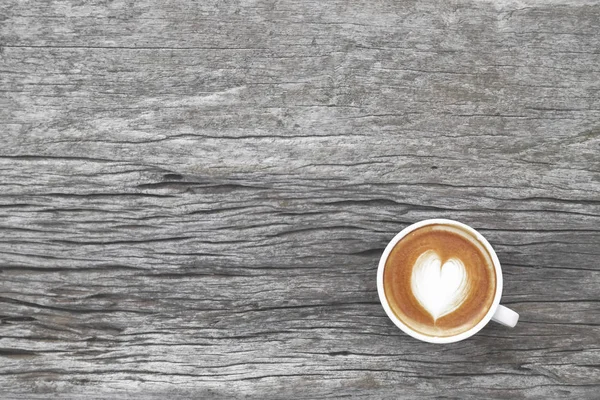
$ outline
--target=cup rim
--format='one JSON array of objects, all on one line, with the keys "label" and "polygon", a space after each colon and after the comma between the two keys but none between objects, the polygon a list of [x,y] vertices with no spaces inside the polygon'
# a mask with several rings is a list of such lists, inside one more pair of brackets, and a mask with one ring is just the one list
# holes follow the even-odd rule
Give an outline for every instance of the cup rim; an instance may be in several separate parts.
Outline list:
[{"label": "cup rim", "polygon": [[[468,338],[480,331],[492,318],[499,305],[503,288],[503,282],[501,266],[498,258],[490,243],[476,230],[468,225],[451,219],[436,218],[423,220],[412,224],[401,231],[389,242],[380,258],[377,275],[377,288],[380,301],[387,315],[397,327],[407,334],[422,341],[432,343],[441,344],[458,342]],[[385,265],[391,251],[400,240],[413,231],[426,225],[443,224],[458,227],[465,230],[473,235],[476,239],[482,243],[490,255],[493,263],[496,276],[496,292],[492,304],[484,317],[474,326],[468,330],[457,335],[445,337],[430,336],[417,332],[402,322],[394,313],[391,308],[385,295],[383,280]]]}]

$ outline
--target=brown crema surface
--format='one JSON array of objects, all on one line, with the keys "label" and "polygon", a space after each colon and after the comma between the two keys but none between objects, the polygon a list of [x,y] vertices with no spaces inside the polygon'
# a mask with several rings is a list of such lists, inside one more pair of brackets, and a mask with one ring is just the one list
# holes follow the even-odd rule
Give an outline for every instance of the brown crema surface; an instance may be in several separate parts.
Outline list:
[{"label": "brown crema surface", "polygon": [[[385,264],[383,280],[385,295],[393,312],[403,323],[416,331],[429,336],[442,337],[454,336],[470,329],[483,319],[493,302],[496,290],[496,277],[492,259],[483,245],[467,231],[450,225],[437,224],[418,228],[400,240],[392,250]],[[464,301],[457,309],[435,320],[419,302],[412,292],[411,283],[413,268],[418,257],[429,249],[435,251],[441,259],[442,265],[451,258],[460,259],[464,264],[468,280],[467,287],[468,293]]]}]

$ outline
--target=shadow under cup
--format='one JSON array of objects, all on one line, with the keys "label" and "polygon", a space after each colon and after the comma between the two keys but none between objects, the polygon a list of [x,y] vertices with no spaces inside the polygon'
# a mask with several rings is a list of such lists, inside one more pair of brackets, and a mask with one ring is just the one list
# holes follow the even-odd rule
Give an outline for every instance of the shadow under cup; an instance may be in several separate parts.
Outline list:
[{"label": "shadow under cup", "polygon": [[475,333],[489,321],[492,308],[499,303],[501,288],[501,276],[496,256],[491,247],[483,237],[470,227],[455,221],[445,220],[430,220],[412,225],[400,233],[391,241],[383,255],[380,264],[381,281],[378,285],[381,297],[383,288],[385,300],[384,307],[392,320],[403,330],[413,336],[425,341],[448,342],[460,340]]}]

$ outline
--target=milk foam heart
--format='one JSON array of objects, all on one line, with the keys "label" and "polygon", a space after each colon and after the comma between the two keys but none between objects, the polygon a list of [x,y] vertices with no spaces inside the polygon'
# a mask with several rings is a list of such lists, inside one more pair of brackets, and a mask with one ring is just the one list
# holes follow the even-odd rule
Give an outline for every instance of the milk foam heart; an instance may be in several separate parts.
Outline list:
[{"label": "milk foam heart", "polygon": [[446,261],[443,265],[439,256],[434,250],[428,250],[418,257],[413,268],[411,280],[411,287],[414,295],[425,310],[427,310],[435,320],[457,309],[464,301],[468,294],[468,279],[465,267],[462,261],[456,258],[452,258]]}]

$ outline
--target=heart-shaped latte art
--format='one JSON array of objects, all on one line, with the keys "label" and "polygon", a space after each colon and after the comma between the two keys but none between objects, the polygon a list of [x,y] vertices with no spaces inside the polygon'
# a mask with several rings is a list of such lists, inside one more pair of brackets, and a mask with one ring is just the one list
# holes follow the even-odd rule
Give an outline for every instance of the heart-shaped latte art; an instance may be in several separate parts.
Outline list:
[{"label": "heart-shaped latte art", "polygon": [[461,260],[454,258],[449,259],[442,265],[441,259],[437,253],[432,250],[428,250],[418,257],[413,268],[411,280],[411,287],[414,295],[425,310],[430,313],[434,320],[450,313],[458,308],[464,301],[468,294],[468,279],[465,267]]}]

